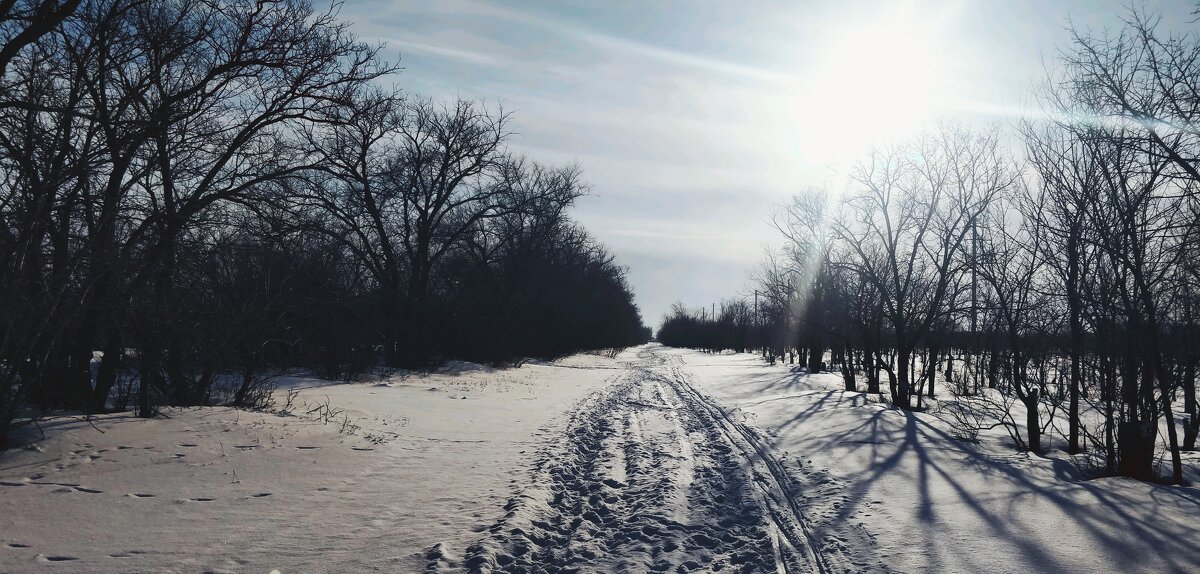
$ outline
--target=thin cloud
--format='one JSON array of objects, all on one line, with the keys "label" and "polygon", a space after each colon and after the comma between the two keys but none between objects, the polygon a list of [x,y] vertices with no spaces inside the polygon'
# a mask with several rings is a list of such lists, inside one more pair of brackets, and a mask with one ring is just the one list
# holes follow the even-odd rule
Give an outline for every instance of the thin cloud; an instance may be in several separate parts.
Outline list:
[{"label": "thin cloud", "polygon": [[770,83],[789,84],[796,82],[795,76],[776,71],[665,48],[628,39],[583,29],[550,18],[511,8],[480,3],[469,0],[460,0],[456,2],[444,3],[443,8],[450,10],[505,19],[516,23],[543,28],[583,41],[603,50],[619,51],[628,54],[669,64],[673,66],[718,73],[733,77]]},{"label": "thin cloud", "polygon": [[386,43],[390,47],[396,47],[430,55],[447,58],[478,65],[493,65],[498,64],[500,60],[490,55],[472,51],[433,45],[420,42],[381,37],[376,37],[371,39]]},{"label": "thin cloud", "polygon": [[771,83],[790,84],[798,80],[795,76],[765,69],[723,61],[716,59],[668,49],[626,39],[582,30],[574,29],[574,33],[580,38],[601,48],[618,50],[642,57],[650,58],[678,66],[720,73],[736,77]]}]

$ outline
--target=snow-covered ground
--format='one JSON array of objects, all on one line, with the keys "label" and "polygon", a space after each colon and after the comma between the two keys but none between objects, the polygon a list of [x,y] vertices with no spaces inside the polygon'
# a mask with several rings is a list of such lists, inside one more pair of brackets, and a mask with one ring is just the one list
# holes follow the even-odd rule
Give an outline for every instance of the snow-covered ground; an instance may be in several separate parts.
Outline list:
[{"label": "snow-covered ground", "polygon": [[81,420],[59,419],[41,424],[47,438],[0,455],[0,572],[296,572],[423,571],[426,552],[438,544],[459,554],[503,513],[503,505],[527,483],[537,447],[560,428],[555,419],[585,395],[604,387],[621,374],[616,361],[583,354],[552,366],[532,365],[501,371],[461,364],[455,372],[376,382],[337,385],[296,378],[283,383],[301,389],[293,417],[218,408],[166,411],[170,419],[141,420],[125,416],[99,417],[94,428]]},{"label": "snow-covered ground", "polygon": [[470,549],[462,566],[479,571],[525,571],[624,572],[880,572],[869,533],[858,524],[831,521],[839,494],[830,490],[830,477],[816,469],[800,467],[770,451],[758,433],[696,389],[692,374],[678,355],[666,353],[659,347],[644,347],[620,358],[625,367],[618,382],[574,408],[564,434],[543,449],[530,487],[505,508],[509,511],[481,542]]},{"label": "snow-covered ground", "polygon": [[0,454],[0,572],[457,572],[462,571],[735,572],[1175,572],[1200,571],[1200,491],[1111,479],[1084,481],[1069,460],[1016,456],[998,434],[971,445],[952,438],[949,425],[932,414],[906,414],[841,389],[837,376],[808,376],[748,355],[709,355],[651,345],[629,350],[612,359],[583,354],[557,362],[499,370],[460,364],[446,372],[367,383],[333,384],[299,378],[286,380],[277,398],[285,403],[287,388],[298,389],[292,416],[217,408],[167,411],[170,418],[142,420],[114,414],[89,423],[64,417],[43,423],[44,439],[30,428],[32,444]]},{"label": "snow-covered ground", "polygon": [[953,426],[933,413],[908,413],[882,405],[867,395],[843,391],[840,374],[807,375],[786,365],[766,366],[752,355],[709,355],[679,350],[666,350],[684,362],[702,390],[729,409],[747,414],[749,423],[764,431],[774,452],[792,454],[827,469],[843,488],[840,520],[865,523],[878,542],[880,557],[894,569],[906,572],[1200,572],[1200,489],[1153,485],[1125,479],[1082,480],[1083,473],[1062,453],[1046,458],[1016,454],[1005,431],[983,432],[977,445],[954,438]]}]

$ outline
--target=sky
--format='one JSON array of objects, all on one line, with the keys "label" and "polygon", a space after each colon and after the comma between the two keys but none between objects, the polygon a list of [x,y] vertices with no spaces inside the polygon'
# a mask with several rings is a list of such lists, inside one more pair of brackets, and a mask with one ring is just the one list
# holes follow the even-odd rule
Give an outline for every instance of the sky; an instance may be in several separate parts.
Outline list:
[{"label": "sky", "polygon": [[[1119,26],[1127,4],[1108,0],[1012,0],[712,1],[700,0],[626,1],[345,0],[341,14],[364,41],[386,44],[383,53],[404,68],[393,81],[406,92],[441,99],[470,98],[513,114],[512,149],[544,164],[581,166],[590,191],[572,213],[625,267],[645,322],[655,328],[674,300],[695,308],[753,292],[748,278],[768,247],[782,241],[770,224],[772,209],[806,188],[844,185],[846,170],[872,145],[898,139],[940,119],[1007,127],[1029,106],[1031,92],[1068,40],[1067,25],[1098,31]],[[1192,22],[1192,1],[1147,0],[1137,5],[1173,24]]]}]

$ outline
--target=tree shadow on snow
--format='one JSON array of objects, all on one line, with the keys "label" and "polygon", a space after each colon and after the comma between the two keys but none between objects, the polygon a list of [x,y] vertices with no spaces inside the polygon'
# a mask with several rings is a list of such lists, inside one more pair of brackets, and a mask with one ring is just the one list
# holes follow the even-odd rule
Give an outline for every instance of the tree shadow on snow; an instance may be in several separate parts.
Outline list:
[{"label": "tree shadow on snow", "polygon": [[[789,441],[801,441],[796,453],[827,451],[864,460],[863,471],[837,476],[844,484],[844,498],[826,527],[862,522],[859,512],[876,513],[871,507],[893,496],[886,506],[893,511],[912,505],[919,526],[901,536],[905,543],[897,551],[919,553],[917,563],[938,570],[1019,571],[1022,567],[1043,571],[1087,571],[1099,565],[1123,572],[1157,568],[1154,562],[1171,571],[1187,571],[1200,561],[1200,550],[1189,542],[1195,531],[1176,520],[1163,519],[1166,510],[1183,506],[1185,511],[1174,510],[1174,516],[1200,515],[1200,490],[1113,479],[1086,481],[1069,460],[990,453],[982,446],[955,439],[936,417],[868,403],[865,394],[842,391],[813,381],[801,367],[785,373],[754,374],[737,382],[738,392],[727,397],[742,408],[763,405],[770,409],[784,408],[790,401],[801,408],[771,426],[774,451]],[[1078,551],[1060,551],[1081,543],[1102,552],[1091,567],[1080,562]],[[995,553],[979,552],[978,539],[989,539],[985,546],[1004,548],[1008,564],[996,564]],[[886,489],[879,484],[884,477],[905,477],[911,489],[896,488],[901,482],[890,480]],[[845,407],[855,407],[856,417],[831,416]]]},{"label": "tree shadow on snow", "polygon": [[[997,564],[979,562],[969,538],[976,533],[1010,546],[1013,560],[1046,571],[1077,571],[1088,569],[1052,549],[1071,542],[1066,539],[1045,539],[1045,528],[1040,533],[1031,529],[1046,521],[1041,504],[1049,503],[1108,551],[1108,558],[1124,572],[1147,567],[1146,558],[1160,558],[1173,572],[1191,568],[1200,557],[1188,546],[1186,529],[1172,532],[1170,526],[1154,519],[1160,513],[1129,495],[1130,490],[1103,488],[1095,483],[1075,481],[1077,474],[1060,467],[1071,463],[1056,460],[1053,466],[1054,481],[1035,480],[1029,471],[958,440],[913,412],[880,408],[857,426],[832,436],[828,444],[862,444],[870,463],[868,472],[843,477],[848,483],[848,496],[839,513],[839,520],[846,520],[872,496],[872,487],[883,475],[907,473],[914,490],[890,495],[915,497],[918,521],[929,526],[907,534],[911,551],[923,553],[930,566],[943,562],[941,554],[978,571],[997,570]],[[1152,499],[1159,503],[1180,497],[1195,505],[1199,498],[1194,490],[1135,483],[1133,491],[1150,488]],[[947,537],[946,513],[968,511],[985,526],[979,533],[959,532]],[[797,416],[816,410],[816,403]]]}]

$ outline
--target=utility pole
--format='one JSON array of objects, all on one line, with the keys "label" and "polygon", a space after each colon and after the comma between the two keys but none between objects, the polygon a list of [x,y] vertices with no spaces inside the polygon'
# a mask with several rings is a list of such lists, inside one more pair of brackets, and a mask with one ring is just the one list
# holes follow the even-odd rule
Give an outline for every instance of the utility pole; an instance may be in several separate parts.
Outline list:
[{"label": "utility pole", "polygon": [[977,244],[978,240],[977,235],[977,225],[976,221],[972,220],[972,251],[971,255],[972,267],[971,300],[971,330],[973,338],[977,330]]},{"label": "utility pole", "polygon": [[977,244],[978,240],[977,233],[977,221],[973,219],[971,223],[972,228],[971,275],[971,337],[970,342],[971,348],[967,353],[966,366],[973,379],[975,393],[979,393],[979,383],[978,366],[975,361],[975,354],[979,352],[979,340],[977,328]]},{"label": "utility pole", "polygon": [[753,321],[755,337],[756,338],[755,342],[758,343],[761,337],[758,326],[759,321],[758,306],[758,296],[759,292],[756,288],[754,291],[754,314]]}]

